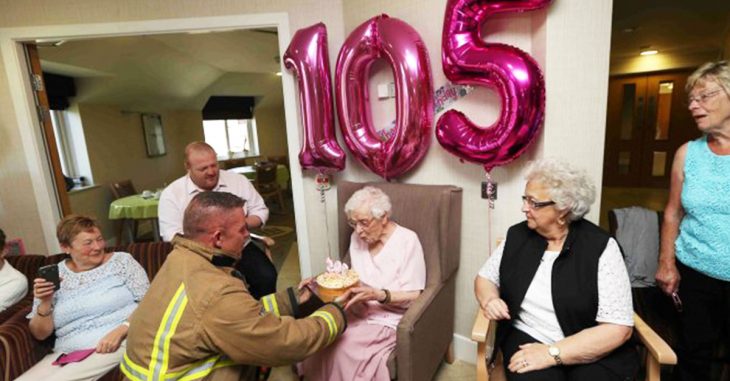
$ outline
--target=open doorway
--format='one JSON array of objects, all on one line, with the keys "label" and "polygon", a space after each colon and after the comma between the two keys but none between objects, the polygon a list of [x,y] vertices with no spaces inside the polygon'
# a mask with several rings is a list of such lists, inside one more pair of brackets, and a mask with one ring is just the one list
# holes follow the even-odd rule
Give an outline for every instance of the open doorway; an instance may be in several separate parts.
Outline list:
[{"label": "open doorway", "polygon": [[682,144],[700,135],[687,109],[684,86],[687,76],[705,62],[722,59],[730,53],[730,3],[722,0],[702,0],[690,3],[682,0],[654,0],[638,2],[627,0],[615,0],[612,25],[611,59],[604,153],[604,163],[600,224],[608,230],[608,213],[611,209],[634,206],[662,211],[668,198],[669,175],[675,151]]},{"label": "open doorway", "polygon": [[[46,145],[49,152],[56,148],[57,155],[48,155],[50,162],[58,160],[64,176],[71,179],[67,188],[56,190],[68,200],[64,213],[93,214],[101,223],[104,235],[113,243],[154,239],[157,233],[154,216],[144,212],[151,224],[142,224],[135,214],[120,214],[115,211],[130,193],[158,196],[161,189],[184,174],[184,146],[193,141],[205,141],[215,148],[221,168],[237,170],[256,184],[255,162],[278,161],[277,177],[283,190],[283,197],[275,199],[277,205],[270,205],[271,217],[263,230],[256,233],[271,236],[278,242],[272,247],[273,261],[280,272],[290,253],[296,257],[296,229],[291,194],[287,139],[277,31],[275,27],[250,29],[110,37],[85,39],[41,41],[36,47],[50,103],[50,115],[55,143]],[[125,193],[113,186],[121,182],[132,189]],[[298,258],[294,258],[295,272],[299,275]],[[129,229],[121,230],[124,222]]]},{"label": "open doorway", "polygon": [[[23,45],[29,43],[57,43],[62,41],[61,46],[75,41],[90,40],[102,41],[107,38],[159,37],[184,37],[255,29],[259,34],[272,36],[276,43],[273,50],[278,53],[265,58],[272,61],[277,70],[267,73],[278,80],[279,101],[277,115],[282,120],[283,130],[269,136],[272,141],[285,140],[283,154],[269,156],[278,159],[295,157],[299,141],[293,78],[287,75],[280,77],[276,74],[282,67],[274,58],[281,54],[290,37],[288,16],[283,13],[263,14],[181,19],[157,20],[86,25],[65,25],[11,29],[5,29],[0,37],[17,118],[19,124],[37,127],[38,123],[33,105],[32,88]],[[63,213],[54,196],[55,189],[44,147],[45,143],[40,128],[21,129],[24,153],[32,175],[32,189],[42,222],[40,226],[48,252],[59,251],[55,236],[55,224]],[[117,108],[114,118],[130,120],[121,126],[101,117],[102,125],[123,131],[127,129],[132,132],[123,136],[128,139],[131,135],[144,142],[146,130],[141,114],[155,114],[165,138],[164,154],[147,155],[148,147],[142,143],[143,164],[134,169],[146,176],[159,170],[149,164],[151,160],[156,160],[179,172],[175,174],[158,174],[159,178],[176,178],[183,174],[181,155],[175,160],[174,141],[190,141],[184,134],[170,133],[169,128],[186,124],[184,117],[173,117],[166,121],[164,113],[149,112],[143,107],[133,104],[124,108],[99,102],[103,107]],[[291,166],[288,188],[289,220],[294,222],[291,232],[294,237],[294,249],[300,256],[295,262],[298,270],[300,262],[304,272],[309,271],[308,242],[306,235],[306,207],[303,201],[301,170],[298,166]],[[92,176],[86,179],[86,189],[80,189],[80,205],[73,211],[103,216],[108,210],[95,213],[89,212],[105,203],[94,200],[93,194],[109,192],[105,183],[94,173],[97,166],[112,173],[117,173],[109,168],[109,161],[90,158]],[[95,141],[97,158],[107,159],[121,147],[136,149],[126,139]],[[85,73],[101,81],[111,81],[110,76],[91,70]],[[154,189],[170,181],[158,180],[158,183],[137,186],[139,191],[150,188]],[[229,46],[229,52],[256,48],[251,45]],[[202,124],[195,124],[200,130],[197,137],[204,139]],[[270,157],[262,150],[258,160]],[[261,148],[270,143],[259,141]],[[257,121],[257,129],[261,129],[261,122]],[[106,231],[108,238],[114,234]],[[190,75],[184,71],[178,75]],[[142,81],[150,79],[142,75]],[[82,82],[81,87],[90,85]]]}]

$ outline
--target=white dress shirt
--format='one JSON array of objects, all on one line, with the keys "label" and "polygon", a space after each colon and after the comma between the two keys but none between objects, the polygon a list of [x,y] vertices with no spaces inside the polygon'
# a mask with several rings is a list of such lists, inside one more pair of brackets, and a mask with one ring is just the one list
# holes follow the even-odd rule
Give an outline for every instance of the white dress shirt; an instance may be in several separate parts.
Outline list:
[{"label": "white dress shirt", "polygon": [[[166,189],[164,189],[160,197],[158,212],[160,231],[164,241],[171,241],[175,234],[183,232],[182,226],[184,211],[194,196],[203,191],[192,182],[188,174],[172,182]],[[240,197],[246,201],[246,208],[247,216],[258,216],[265,225],[269,215],[269,211],[265,204],[263,199],[245,176],[224,170],[220,170],[219,181],[213,191],[228,192]]]},{"label": "white dress shirt", "polygon": [[28,283],[24,274],[17,270],[6,261],[5,260],[0,271],[0,312],[5,310],[22,299],[26,295],[28,288]]}]

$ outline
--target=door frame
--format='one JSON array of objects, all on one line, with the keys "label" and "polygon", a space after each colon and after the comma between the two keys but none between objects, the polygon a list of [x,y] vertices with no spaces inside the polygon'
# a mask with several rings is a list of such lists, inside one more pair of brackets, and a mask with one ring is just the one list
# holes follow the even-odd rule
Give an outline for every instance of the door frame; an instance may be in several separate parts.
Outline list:
[{"label": "door frame", "polygon": [[[36,114],[29,71],[22,43],[40,40],[67,40],[141,35],[149,34],[183,33],[192,31],[243,29],[276,27],[278,31],[279,54],[282,58],[291,38],[289,18],[287,12],[275,13],[246,14],[223,16],[161,19],[138,21],[6,28],[0,28],[0,45],[17,124],[32,185],[32,190],[40,221],[46,249],[50,254],[60,250],[56,237],[56,225],[62,215],[55,197],[55,189],[49,163],[45,153],[40,123]],[[293,197],[301,274],[310,274],[312,268],[310,259],[306,207],[304,196],[302,170],[299,165],[290,165]],[[289,157],[292,164],[299,153],[300,142],[294,77],[283,68],[283,59],[280,64]],[[20,126],[32,126],[32,128],[20,128]]]}]

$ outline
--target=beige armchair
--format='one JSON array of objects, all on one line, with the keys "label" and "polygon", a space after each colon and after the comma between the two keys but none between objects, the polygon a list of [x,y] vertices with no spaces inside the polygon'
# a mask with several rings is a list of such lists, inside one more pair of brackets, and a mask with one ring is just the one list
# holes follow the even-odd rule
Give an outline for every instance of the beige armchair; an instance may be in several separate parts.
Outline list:
[{"label": "beige armchair", "polygon": [[347,224],[346,217],[342,211],[346,202],[355,191],[366,185],[378,186],[392,199],[392,217],[395,222],[416,232],[424,249],[427,277],[425,290],[410,307],[397,327],[397,342],[395,350],[387,362],[392,379],[407,380],[428,380],[432,379],[451,343],[453,335],[455,303],[455,280],[460,258],[462,188],[451,186],[419,185],[388,183],[357,183],[341,181],[338,185],[339,254],[343,258],[347,258],[352,228]]},{"label": "beige armchair", "polygon": [[[472,340],[477,341],[477,381],[499,381],[506,380],[504,368],[501,355],[494,347],[497,323],[489,320],[478,310],[472,331]],[[669,345],[659,336],[635,313],[634,317],[635,333],[643,346],[647,348],[645,362],[646,381],[660,381],[660,365],[676,365],[677,357]],[[498,356],[492,369],[487,369],[487,365],[494,356]]]}]

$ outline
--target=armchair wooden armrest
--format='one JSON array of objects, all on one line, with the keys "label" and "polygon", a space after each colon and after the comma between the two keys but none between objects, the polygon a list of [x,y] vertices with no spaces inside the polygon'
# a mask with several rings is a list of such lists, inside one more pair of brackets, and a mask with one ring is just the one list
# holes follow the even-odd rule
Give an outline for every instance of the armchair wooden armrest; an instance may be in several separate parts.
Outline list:
[{"label": "armchair wooden armrest", "polygon": [[471,336],[473,341],[477,342],[477,357],[476,361],[477,369],[477,380],[482,381],[496,381],[505,379],[504,371],[500,359],[495,359],[495,366],[490,377],[490,372],[487,368],[487,364],[489,364],[497,353],[495,346],[495,338],[497,323],[486,318],[483,314],[481,310],[478,310],[475,319]]},{"label": "armchair wooden armrest", "polygon": [[[491,373],[487,370],[487,365],[497,353],[494,347],[496,328],[497,324],[484,316],[481,311],[478,311],[473,325],[471,337],[477,344],[477,357],[476,361],[477,371],[477,381],[504,380],[502,364],[497,364]],[[660,365],[674,365],[678,362],[676,355],[669,345],[646,324],[635,312],[634,321],[636,334],[641,342],[647,349],[646,364],[646,381],[660,381]],[[500,363],[499,359],[495,363]]]},{"label": "armchair wooden armrest", "polygon": [[647,349],[646,364],[646,381],[656,381],[660,380],[660,365],[674,365],[678,362],[676,355],[669,345],[640,318],[635,312],[633,318],[634,319],[635,331],[639,339]]}]

